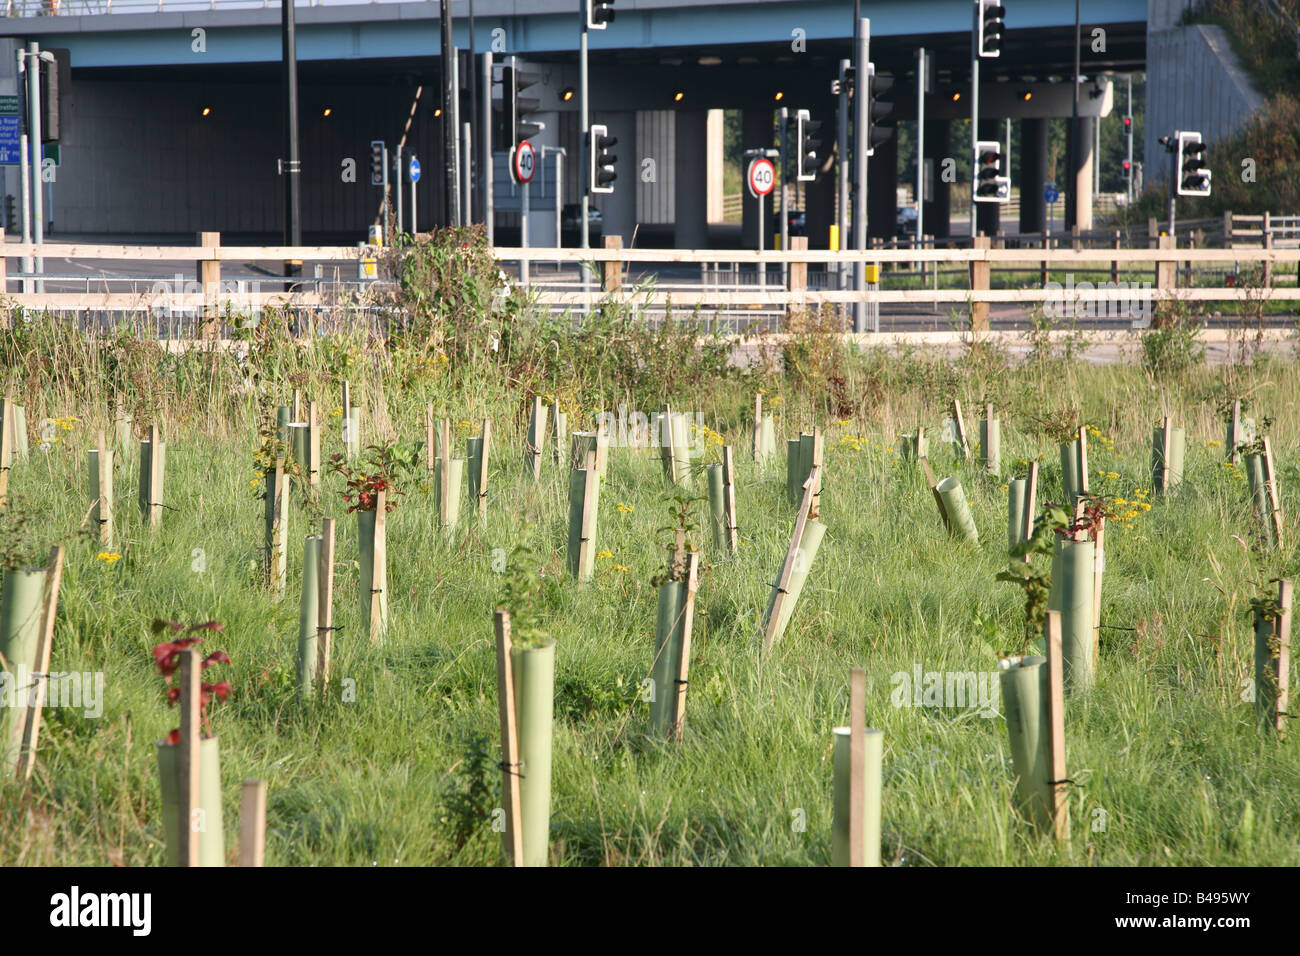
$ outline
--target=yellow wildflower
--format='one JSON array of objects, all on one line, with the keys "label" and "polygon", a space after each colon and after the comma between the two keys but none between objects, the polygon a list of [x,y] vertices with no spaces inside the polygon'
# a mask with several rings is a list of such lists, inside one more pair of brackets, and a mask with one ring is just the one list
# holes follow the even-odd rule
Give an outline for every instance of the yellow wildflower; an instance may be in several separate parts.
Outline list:
[{"label": "yellow wildflower", "polygon": [[119,560],[123,556],[119,553],[102,552],[97,555],[97,560],[101,561],[107,564],[111,564]]},{"label": "yellow wildflower", "polygon": [[1204,447],[1220,447],[1223,443],[1218,440],[1209,440],[1204,442]]},{"label": "yellow wildflower", "polygon": [[634,511],[634,506],[626,505],[625,503],[619,502],[617,505],[618,512],[625,514]]},{"label": "yellow wildflower", "polygon": [[613,558],[613,554],[608,550],[603,549],[597,553],[596,557],[603,559],[609,559]]},{"label": "yellow wildflower", "polygon": [[1104,478],[1107,480],[1116,480],[1120,477],[1118,473],[1111,471],[1105,473]]},{"label": "yellow wildflower", "polygon": [[341,418],[343,414],[343,409],[340,407],[331,409],[331,414],[330,412],[332,418]]},{"label": "yellow wildflower", "polygon": [[625,573],[629,571],[629,568],[620,564],[616,564],[610,567],[610,571],[618,573]]}]

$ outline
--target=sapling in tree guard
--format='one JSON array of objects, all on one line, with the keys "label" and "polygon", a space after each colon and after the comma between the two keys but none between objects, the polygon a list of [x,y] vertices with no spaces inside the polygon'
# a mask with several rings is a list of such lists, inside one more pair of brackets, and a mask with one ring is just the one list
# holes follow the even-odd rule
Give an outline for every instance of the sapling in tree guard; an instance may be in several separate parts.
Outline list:
[{"label": "sapling in tree guard", "polygon": [[[168,866],[223,866],[225,862],[219,744],[209,725],[209,705],[213,700],[226,701],[232,693],[227,681],[207,682],[199,674],[212,666],[231,663],[225,651],[215,651],[199,659],[197,645],[203,641],[199,634],[224,632],[221,624],[211,621],[186,628],[181,622],[154,620],[154,635],[178,635],[153,647],[154,664],[167,685],[167,705],[181,704],[182,724],[156,745]],[[182,668],[183,655],[195,663]],[[175,687],[172,682],[175,676],[183,678]]]},{"label": "sapling in tree guard", "polygon": [[1276,599],[1270,595],[1251,599],[1254,627],[1254,660],[1256,709],[1260,720],[1281,738],[1285,735],[1289,703],[1290,655],[1290,637],[1293,608],[1293,589],[1291,580],[1279,580]]},{"label": "sapling in tree guard", "polygon": [[763,648],[768,648],[782,637],[825,533],[826,528],[819,520],[816,489],[820,478],[820,466],[816,465],[804,485],[802,501],[797,515],[792,539],[780,572],[773,587],[761,626]]}]

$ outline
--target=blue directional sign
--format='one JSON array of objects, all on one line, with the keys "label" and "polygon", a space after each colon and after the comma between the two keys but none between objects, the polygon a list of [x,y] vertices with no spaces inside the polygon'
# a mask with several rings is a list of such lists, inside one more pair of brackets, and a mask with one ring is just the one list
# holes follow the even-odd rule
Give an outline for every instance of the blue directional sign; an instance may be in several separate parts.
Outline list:
[{"label": "blue directional sign", "polygon": [[20,121],[18,96],[0,96],[0,165],[17,165],[20,161]]},{"label": "blue directional sign", "polygon": [[421,168],[417,158],[412,157],[409,166],[409,175],[411,183],[418,183],[421,175]]},{"label": "blue directional sign", "polygon": [[1045,185],[1044,194],[1044,199],[1047,204],[1054,204],[1059,198],[1059,191],[1054,183],[1049,183]]}]

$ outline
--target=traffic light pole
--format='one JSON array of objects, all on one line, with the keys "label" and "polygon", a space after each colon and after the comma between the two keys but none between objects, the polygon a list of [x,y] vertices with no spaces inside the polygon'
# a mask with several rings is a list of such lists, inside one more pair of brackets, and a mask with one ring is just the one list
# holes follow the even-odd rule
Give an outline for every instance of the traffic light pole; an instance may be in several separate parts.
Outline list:
[{"label": "traffic light pole", "polygon": [[[850,169],[848,136],[849,118],[849,99],[847,90],[848,72],[852,61],[841,59],[839,65],[840,94],[838,105],[838,205],[837,212],[838,234],[838,250],[850,249],[849,220],[849,173]],[[836,265],[837,286],[841,291],[847,287],[847,272],[842,263]]]},{"label": "traffic light pole", "polygon": [[460,225],[459,194],[459,178],[457,174],[456,157],[458,146],[457,130],[454,124],[455,74],[453,31],[450,0],[440,0],[442,93],[444,164],[444,204],[446,225],[453,226]]},{"label": "traffic light pole", "polygon": [[[786,184],[788,173],[787,161],[788,157],[788,128],[789,112],[787,107],[781,107],[780,115],[781,139],[780,137],[781,191],[780,213],[781,217],[780,233],[781,239],[781,251],[789,251],[789,212],[787,207]],[[788,264],[783,263],[782,269],[783,285],[788,283]],[[760,216],[763,203],[760,203]]]},{"label": "traffic light pole", "polygon": [[[282,20],[282,56],[284,73],[286,153],[284,166],[285,184],[285,196],[284,243],[292,247],[299,247],[302,243],[300,216],[301,190],[298,124],[298,85],[296,51],[296,26],[293,0],[281,0]],[[285,261],[283,274],[287,277],[301,275],[300,261]]]},{"label": "traffic light pole", "polygon": [[924,161],[925,98],[928,84],[927,50],[923,47],[917,49],[917,159],[915,201],[916,211],[915,238],[914,245],[920,249],[923,241]]},{"label": "traffic light pole", "polygon": [[[968,167],[972,175],[971,179],[969,209],[969,232],[971,239],[971,247],[974,248],[976,232],[976,208],[975,197],[977,184],[975,174],[979,163],[977,142],[978,138],[979,92],[980,62],[978,46],[978,23],[972,31],[972,67],[971,102],[972,108],[971,121],[970,162]],[[981,16],[980,8],[975,6],[975,15],[977,19]]]},{"label": "traffic light pole", "polygon": [[492,100],[493,56],[490,50],[483,53],[483,91],[481,123],[482,127],[480,148],[482,157],[481,175],[483,184],[483,209],[486,235],[489,246],[494,245],[494,156],[492,148],[492,124],[491,109]]},{"label": "traffic light pole", "polygon": [[[580,36],[580,66],[579,95],[580,100],[581,172],[582,189],[581,193],[580,224],[581,248],[590,248],[589,220],[590,198],[590,175],[586,171],[592,168],[592,145],[590,141],[588,31],[585,3],[579,0]],[[586,262],[580,264],[584,299],[590,291],[590,275]]]},{"label": "traffic light pole", "polygon": [[[42,185],[43,168],[41,152],[42,130],[40,116],[39,45],[32,41],[28,46],[27,77],[28,81],[29,143],[31,151],[31,181],[33,240],[38,247],[44,242],[44,219]],[[42,275],[44,268],[43,257],[38,254],[35,259],[35,272]],[[43,282],[37,278],[35,285],[35,292],[43,292]]]},{"label": "traffic light pole", "polygon": [[404,220],[404,191],[402,187],[403,180],[402,173],[402,146],[399,142],[395,147],[393,158],[393,170],[396,186],[396,230],[399,235],[403,232]]},{"label": "traffic light pole", "polygon": [[1127,75],[1127,113],[1128,121],[1127,144],[1128,175],[1126,185],[1128,202],[1131,204],[1134,197],[1133,137],[1132,116],[1132,73]]},{"label": "traffic light pole", "polygon": [[[856,55],[858,67],[855,76],[855,120],[854,177],[856,188],[854,199],[854,216],[855,248],[862,253],[867,249],[867,188],[869,135],[870,87],[871,80],[868,75],[870,24],[869,18],[860,18],[859,23]],[[854,264],[855,290],[860,296],[854,303],[854,332],[865,332],[866,314],[866,302],[860,298],[865,290],[866,262],[861,260]]]}]

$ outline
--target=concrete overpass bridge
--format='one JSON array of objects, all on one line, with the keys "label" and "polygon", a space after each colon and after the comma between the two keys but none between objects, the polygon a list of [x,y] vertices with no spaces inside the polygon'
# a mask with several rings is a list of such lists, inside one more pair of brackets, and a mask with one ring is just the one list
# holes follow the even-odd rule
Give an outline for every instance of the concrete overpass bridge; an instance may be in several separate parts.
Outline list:
[{"label": "concrete overpass bridge", "polygon": [[[279,234],[282,216],[277,158],[282,154],[279,5],[258,0],[10,0],[2,30],[12,48],[30,40],[57,51],[68,66],[61,99],[64,130],[56,179],[47,187],[55,233],[192,233],[202,229],[264,237]],[[709,221],[721,217],[721,110],[742,110],[745,147],[773,144],[773,110],[808,108],[833,130],[835,101],[829,90],[839,59],[851,56],[852,0],[618,0],[616,23],[590,35],[593,122],[605,122],[620,139],[617,192],[601,198],[606,230],[630,239],[639,224],[671,224],[679,245],[702,245]],[[331,2],[296,5],[301,110],[304,231],[314,239],[359,239],[374,216],[380,197],[365,175],[369,141],[382,138],[420,156],[426,171],[417,196],[419,222],[426,227],[437,221],[443,183],[438,171],[443,121],[433,115],[441,73],[437,2]],[[981,64],[982,118],[1021,122],[1022,228],[1042,228],[1047,116],[1067,115],[1074,56],[1074,4],[1066,0],[1008,0],[1003,56]],[[955,157],[964,173],[967,147],[949,137],[950,121],[966,116],[970,77],[971,0],[862,0],[862,15],[872,18],[872,60],[895,76],[899,121],[915,120],[914,51],[922,46],[934,53],[937,85],[927,100],[927,157]],[[576,85],[580,0],[476,0],[473,50],[517,55],[543,65],[543,105],[548,127],[535,141],[568,151],[560,182],[564,202],[579,196],[577,99],[565,101],[560,92]],[[1146,68],[1148,20],[1145,0],[1084,0],[1081,73],[1100,91],[1108,74],[1139,72]],[[871,162],[872,228],[882,235],[893,231],[897,154],[890,143]],[[805,190],[810,246],[824,247],[834,212],[834,177],[829,174]],[[937,183],[926,231],[946,229],[946,184]],[[1027,105],[1006,91],[1055,83],[1061,93]],[[457,47],[470,48],[467,2],[452,3]],[[547,157],[532,208],[555,208]],[[17,91],[14,55],[0,59],[0,93]],[[498,178],[497,197],[507,226],[519,201]],[[746,239],[756,240],[756,202],[745,196]],[[539,219],[535,242],[553,244],[554,224]],[[1082,97],[1084,112],[1105,113],[1111,100]],[[9,168],[5,192],[18,194],[17,173]],[[356,183],[342,173],[348,159],[356,161]]]}]

